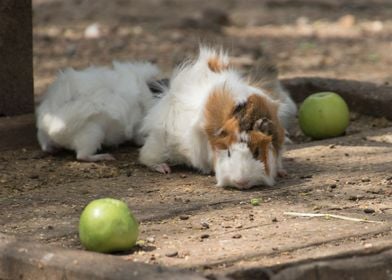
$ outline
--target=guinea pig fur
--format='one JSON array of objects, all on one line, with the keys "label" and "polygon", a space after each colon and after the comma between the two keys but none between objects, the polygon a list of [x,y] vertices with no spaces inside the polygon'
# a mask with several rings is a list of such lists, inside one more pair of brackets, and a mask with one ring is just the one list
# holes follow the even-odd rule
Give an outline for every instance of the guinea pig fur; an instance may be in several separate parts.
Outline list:
[{"label": "guinea pig fur", "polygon": [[131,140],[140,145],[144,144],[145,137],[140,131],[141,122],[147,111],[154,104],[155,100],[147,85],[151,81],[159,74],[158,68],[154,65],[145,62],[125,63],[113,62],[113,68],[97,67],[92,67],[79,71],[70,68],[60,73],[55,81],[49,88],[36,110],[38,134],[37,134],[39,142],[43,151],[52,152],[58,148],[64,148],[74,150],[78,160],[85,161],[114,160],[110,154],[94,154],[100,149],[102,145],[115,146],[127,140]]},{"label": "guinea pig fur", "polygon": [[[250,83],[229,66],[229,59],[226,53],[208,48],[202,46],[198,58],[179,67],[173,75],[166,93],[152,108],[143,120],[142,131],[148,136],[144,145],[141,150],[139,159],[141,163],[159,172],[170,173],[170,164],[185,164],[206,173],[214,171],[218,186],[231,186],[243,189],[262,184],[271,186],[275,183],[275,179],[278,173],[283,174],[282,155],[285,137],[284,118],[290,118],[289,113],[280,111],[284,100],[292,102],[287,93],[270,92]],[[285,99],[279,97],[284,95]]]}]

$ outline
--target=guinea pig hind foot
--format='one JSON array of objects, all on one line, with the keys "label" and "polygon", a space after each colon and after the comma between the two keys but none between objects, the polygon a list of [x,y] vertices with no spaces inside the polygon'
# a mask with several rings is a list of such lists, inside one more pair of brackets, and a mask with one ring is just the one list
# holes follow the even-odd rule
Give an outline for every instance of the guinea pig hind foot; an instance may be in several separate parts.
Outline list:
[{"label": "guinea pig hind foot", "polygon": [[108,153],[103,153],[105,154],[86,155],[81,156],[79,155],[77,156],[77,160],[82,161],[89,162],[106,161],[112,161],[116,159],[112,156],[112,155]]},{"label": "guinea pig hind foot", "polygon": [[284,178],[288,176],[288,174],[286,170],[284,169],[279,169],[277,173],[278,177]]},{"label": "guinea pig hind foot", "polygon": [[163,174],[169,174],[171,173],[171,169],[169,165],[165,163],[160,163],[162,164],[156,164],[150,167],[153,171],[156,171]]},{"label": "guinea pig hind foot", "polygon": [[57,147],[53,145],[47,145],[49,146],[42,147],[42,151],[47,154],[54,155],[58,153],[62,150],[60,147]]}]

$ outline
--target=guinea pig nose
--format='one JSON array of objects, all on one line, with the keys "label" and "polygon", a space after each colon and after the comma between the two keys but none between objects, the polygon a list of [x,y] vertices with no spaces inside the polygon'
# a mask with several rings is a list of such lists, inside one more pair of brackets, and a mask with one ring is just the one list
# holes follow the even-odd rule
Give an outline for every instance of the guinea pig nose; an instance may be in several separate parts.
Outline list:
[{"label": "guinea pig nose", "polygon": [[248,186],[249,182],[249,180],[234,180],[234,183],[239,186],[244,188]]}]

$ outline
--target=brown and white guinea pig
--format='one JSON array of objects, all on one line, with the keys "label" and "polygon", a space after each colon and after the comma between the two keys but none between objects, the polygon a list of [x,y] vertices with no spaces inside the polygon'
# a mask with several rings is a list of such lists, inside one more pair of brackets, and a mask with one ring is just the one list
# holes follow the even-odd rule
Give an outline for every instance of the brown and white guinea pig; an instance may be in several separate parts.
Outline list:
[{"label": "brown and white guinea pig", "polygon": [[141,146],[144,142],[145,136],[139,131],[143,117],[156,101],[148,86],[148,82],[154,80],[159,73],[158,68],[153,64],[141,62],[125,63],[113,62],[113,68],[99,67],[91,67],[78,71],[70,68],[60,73],[48,90],[36,111],[38,132],[37,134],[42,150],[46,152],[52,152],[58,148],[66,148],[75,151],[78,160],[87,161],[114,160],[110,154],[96,154],[102,145],[115,146],[127,140],[132,140]]},{"label": "brown and white guinea pig", "polygon": [[296,107],[286,92],[274,81],[277,85],[265,90],[257,84],[253,85],[236,71],[229,67],[229,59],[226,53],[208,48],[202,47],[198,58],[179,67],[173,75],[163,97],[154,105],[145,118],[142,125],[142,132],[148,135],[145,144],[141,149],[139,159],[141,163],[161,173],[167,173],[171,172],[169,164],[185,164],[206,173],[215,172],[217,186],[232,186],[242,189],[246,189],[256,185],[274,185],[277,174],[283,174],[284,170],[282,166],[282,153],[284,149],[285,131],[283,124],[295,115]]}]

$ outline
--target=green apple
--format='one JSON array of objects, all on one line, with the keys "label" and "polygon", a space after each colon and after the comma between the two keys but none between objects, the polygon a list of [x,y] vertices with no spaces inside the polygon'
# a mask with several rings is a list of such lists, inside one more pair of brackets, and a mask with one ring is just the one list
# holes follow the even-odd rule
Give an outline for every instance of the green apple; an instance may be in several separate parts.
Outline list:
[{"label": "green apple", "polygon": [[349,110],[347,105],[343,98],[337,94],[332,92],[320,92],[308,96],[301,105],[299,111],[299,124],[304,134],[314,139],[321,139],[339,136],[343,134],[349,124]]},{"label": "green apple", "polygon": [[105,253],[128,250],[134,246],[137,240],[139,232],[137,221],[126,204],[122,201],[110,198],[105,198],[92,201],[87,205],[80,216],[79,229],[79,235],[82,245],[88,250]]}]

